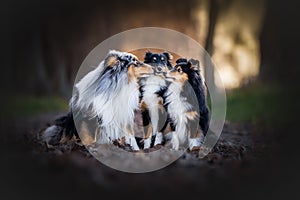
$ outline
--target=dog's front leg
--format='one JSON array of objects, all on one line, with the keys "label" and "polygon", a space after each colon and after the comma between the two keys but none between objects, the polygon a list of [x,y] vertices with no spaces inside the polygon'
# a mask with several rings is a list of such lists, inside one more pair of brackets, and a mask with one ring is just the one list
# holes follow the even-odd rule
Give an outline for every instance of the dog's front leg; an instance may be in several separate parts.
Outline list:
[{"label": "dog's front leg", "polygon": [[172,131],[172,140],[171,138],[172,149],[177,150],[179,150],[180,141],[179,140],[178,134],[175,130],[173,133]]},{"label": "dog's front leg", "polygon": [[152,124],[150,123],[148,127],[147,133],[144,140],[144,149],[146,149],[150,148],[152,139]]},{"label": "dog's front leg", "polygon": [[158,132],[158,127],[159,115],[159,111],[158,104],[154,104],[156,105],[152,105],[149,109],[150,119],[151,119],[152,133],[149,134],[149,129],[146,137],[146,138],[144,142],[144,149],[150,148],[152,137],[153,134],[155,137],[155,139],[154,146],[162,143],[162,141],[163,137],[161,132]]},{"label": "dog's front leg", "polygon": [[139,151],[140,150],[137,143],[135,138],[134,135],[133,127],[129,125],[127,125],[125,131],[126,129],[125,138],[125,143],[130,145],[132,149],[132,150],[137,151]]},{"label": "dog's front leg", "polygon": [[205,138],[204,134],[200,129],[199,127],[197,131],[197,132],[189,137],[189,148],[190,150],[197,149],[204,143],[204,138]]}]

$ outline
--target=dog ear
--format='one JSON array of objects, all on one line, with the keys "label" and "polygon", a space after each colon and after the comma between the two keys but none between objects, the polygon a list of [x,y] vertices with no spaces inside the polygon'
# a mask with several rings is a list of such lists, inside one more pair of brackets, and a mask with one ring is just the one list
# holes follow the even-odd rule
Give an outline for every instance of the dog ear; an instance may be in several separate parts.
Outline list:
[{"label": "dog ear", "polygon": [[112,54],[108,54],[106,58],[105,57],[104,66],[107,67],[113,67],[118,63],[120,62],[117,56],[118,55]]},{"label": "dog ear", "polygon": [[147,51],[144,58],[144,62],[147,62],[145,63],[150,62],[150,59],[152,55],[153,55],[151,51]]},{"label": "dog ear", "polygon": [[185,58],[180,58],[176,60],[176,64],[181,63],[188,63],[188,60]]},{"label": "dog ear", "polygon": [[163,56],[164,54],[167,58],[169,60],[173,59],[173,57],[170,53],[166,52],[163,52]]},{"label": "dog ear", "polygon": [[194,70],[195,71],[199,71],[200,73],[200,62],[199,61],[194,59],[190,59],[188,62],[190,63],[190,69]]}]

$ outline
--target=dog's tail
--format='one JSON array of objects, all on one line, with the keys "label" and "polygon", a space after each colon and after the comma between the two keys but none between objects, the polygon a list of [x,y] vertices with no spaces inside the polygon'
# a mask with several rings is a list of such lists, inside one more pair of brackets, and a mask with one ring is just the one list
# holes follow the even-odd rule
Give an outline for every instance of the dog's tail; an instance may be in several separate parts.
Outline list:
[{"label": "dog's tail", "polygon": [[55,120],[53,125],[49,126],[43,133],[42,138],[47,144],[51,144],[51,145],[60,143],[73,138],[74,137],[78,138],[79,137],[76,129],[73,117],[73,115],[72,111],[69,111],[66,115],[62,116]]},{"label": "dog's tail", "polygon": [[200,112],[200,119],[199,123],[204,135],[205,137],[207,133],[209,128],[210,118],[210,112],[208,106],[205,105]]}]

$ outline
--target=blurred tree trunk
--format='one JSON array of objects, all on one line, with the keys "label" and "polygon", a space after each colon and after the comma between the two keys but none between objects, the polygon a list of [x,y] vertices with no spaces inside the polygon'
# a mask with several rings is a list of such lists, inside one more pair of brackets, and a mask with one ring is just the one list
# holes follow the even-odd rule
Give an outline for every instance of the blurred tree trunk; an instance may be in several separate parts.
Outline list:
[{"label": "blurred tree trunk", "polygon": [[261,64],[259,77],[262,82],[271,84],[275,83],[292,85],[294,86],[299,84],[298,78],[300,73],[300,60],[298,55],[299,33],[298,22],[292,21],[299,18],[297,16],[299,12],[296,5],[291,2],[287,3],[282,3],[282,1],[273,1],[269,0],[267,3],[267,8],[263,27],[260,38],[261,56]]},{"label": "blurred tree trunk", "polygon": [[35,72],[36,76],[32,76],[32,78],[36,80],[34,82],[33,80],[34,87],[37,94],[49,94],[50,92],[51,85],[49,81],[48,80],[46,68],[44,50],[44,40],[43,33],[40,27],[36,28],[35,33],[32,37],[33,40],[32,45],[32,58],[34,67],[33,72],[29,72],[29,74]]},{"label": "blurred tree trunk", "polygon": [[65,36],[65,32],[66,26],[64,21],[58,19],[58,17],[47,18],[46,29],[46,33],[45,42],[47,47],[45,53],[46,58],[47,56],[47,69],[49,74],[48,79],[51,84],[53,90],[52,93],[57,94],[61,96],[68,97],[71,93],[71,89],[70,85],[68,81],[67,68],[67,60],[73,59],[68,57],[66,54],[67,50],[70,50],[67,47],[67,42],[68,37]]},{"label": "blurred tree trunk", "polygon": [[[215,30],[219,9],[218,0],[209,0],[208,3],[209,10],[208,17],[208,30],[206,39],[205,48],[209,55],[212,56],[213,54],[214,49],[213,48],[213,41]],[[214,73],[214,69],[211,63],[209,62],[211,61],[206,58],[204,59],[205,65],[205,79],[208,85],[214,87],[215,85]]]},{"label": "blurred tree trunk", "polygon": [[279,38],[280,33],[277,30],[278,25],[279,21],[279,15],[276,3],[267,2],[267,8],[264,22],[263,27],[260,38],[261,58],[261,64],[259,78],[264,82],[272,82],[278,80],[280,77],[280,70],[281,60],[280,56],[281,52],[281,45]]},{"label": "blurred tree trunk", "polygon": [[69,97],[67,96],[70,95],[71,91],[71,87],[69,87],[68,83],[67,78],[66,61],[63,49],[63,47],[54,39],[52,42],[51,47],[52,45],[51,51],[53,66],[51,66],[52,70],[54,70],[54,80],[53,78],[54,83],[52,83],[56,86],[55,91],[56,91],[61,95],[65,97]]}]

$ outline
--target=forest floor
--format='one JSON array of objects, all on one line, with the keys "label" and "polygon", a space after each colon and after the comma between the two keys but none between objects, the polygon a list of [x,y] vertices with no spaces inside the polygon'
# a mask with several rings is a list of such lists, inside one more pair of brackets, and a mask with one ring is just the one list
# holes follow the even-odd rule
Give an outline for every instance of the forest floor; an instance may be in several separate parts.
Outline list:
[{"label": "forest floor", "polygon": [[[85,148],[72,141],[49,148],[39,137],[41,130],[63,113],[58,112],[54,113],[43,114],[14,121],[1,139],[8,147],[2,145],[4,155],[11,160],[3,167],[14,175],[4,174],[4,178],[9,176],[9,180],[5,183],[7,188],[11,183],[21,188],[25,195],[33,199],[41,194],[47,193],[46,199],[57,198],[57,192],[74,197],[87,197],[100,194],[115,196],[130,193],[143,197],[154,193],[159,195],[176,196],[179,191],[186,191],[190,194],[194,194],[210,196],[220,195],[226,191],[237,190],[236,185],[245,184],[251,184],[253,176],[262,178],[266,176],[262,167],[267,163],[263,162],[270,159],[270,154],[273,144],[268,132],[261,126],[251,124],[226,122],[222,133],[217,143],[209,154],[203,158],[199,158],[196,151],[186,152],[176,161],[170,165],[157,171],[141,174],[134,174],[117,171],[106,166],[95,159]],[[19,193],[9,192],[8,196],[20,195]],[[35,187],[38,192],[30,192]],[[48,187],[52,192],[48,193]]]}]

